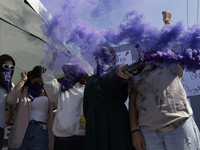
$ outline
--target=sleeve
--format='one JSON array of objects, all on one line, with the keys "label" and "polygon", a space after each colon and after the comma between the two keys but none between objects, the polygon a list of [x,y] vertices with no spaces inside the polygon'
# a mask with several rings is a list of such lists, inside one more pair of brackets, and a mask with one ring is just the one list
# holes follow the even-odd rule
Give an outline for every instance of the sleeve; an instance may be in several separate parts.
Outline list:
[{"label": "sleeve", "polygon": [[47,70],[42,76],[43,81],[45,90],[47,95],[51,101],[53,101],[57,106],[58,102],[58,96],[60,92],[60,84],[54,76],[53,77],[54,70],[48,69]]},{"label": "sleeve", "polygon": [[84,91],[83,102],[83,113],[85,118],[87,119],[87,114],[89,107],[89,102],[87,98],[87,93],[88,95],[87,90],[87,81],[86,84]]},{"label": "sleeve", "polygon": [[11,105],[15,105],[15,104],[19,103],[20,95],[21,97],[21,92],[16,92],[14,88],[9,92],[9,93],[7,97],[7,103]]}]

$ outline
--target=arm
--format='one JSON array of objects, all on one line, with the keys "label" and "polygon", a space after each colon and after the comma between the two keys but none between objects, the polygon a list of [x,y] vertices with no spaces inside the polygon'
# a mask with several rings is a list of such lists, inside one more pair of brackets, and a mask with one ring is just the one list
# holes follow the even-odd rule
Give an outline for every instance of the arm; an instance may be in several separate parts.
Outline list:
[{"label": "arm", "polygon": [[[163,16],[163,20],[165,24],[172,24],[172,21],[170,20],[172,15],[169,11],[164,11],[162,12]],[[184,73],[184,69],[181,69],[183,68],[179,65],[176,65],[174,68],[174,72],[176,73],[179,78],[183,78],[182,77]]]},{"label": "arm", "polygon": [[169,11],[164,11],[162,12],[163,16],[163,20],[165,24],[172,24],[172,21],[170,20],[172,15]]},{"label": "arm", "polygon": [[47,69],[47,71],[46,72],[42,74],[42,77],[44,85],[45,91],[52,102],[54,102],[57,106],[58,102],[58,96],[60,92],[60,84],[57,80],[53,75],[54,71],[51,69]]},{"label": "arm", "polygon": [[16,85],[14,89],[15,89],[16,92],[21,92],[26,81],[28,77],[27,76],[28,73],[24,71],[24,72],[21,73],[21,79],[17,85]]},{"label": "arm", "polygon": [[124,74],[123,69],[129,66],[128,65],[128,64],[124,65],[120,65],[116,70],[116,73],[119,77],[125,79],[129,79],[132,75],[133,77],[133,74],[128,72],[125,72]]},{"label": "arm", "polygon": [[24,71],[24,72],[21,73],[21,79],[17,85],[16,85],[14,89],[13,88],[9,94],[8,93],[7,99],[7,103],[11,105],[14,105],[19,102],[19,98],[21,94],[21,92],[25,83],[27,79],[27,75],[28,73]]},{"label": "arm", "polygon": [[53,58],[46,72],[42,74],[42,77],[44,85],[45,91],[52,102],[54,102],[57,106],[58,102],[58,96],[60,92],[60,84],[54,76],[53,73],[54,75],[54,65],[56,62],[58,53],[56,52],[53,53]]},{"label": "arm", "polygon": [[[131,131],[133,131],[137,129],[137,116],[136,103],[137,92],[136,92],[135,88],[133,88],[130,94],[129,101],[129,116]],[[135,149],[140,150],[146,149],[145,148],[145,144],[144,139],[142,135],[139,131],[137,131],[132,133],[132,143],[135,148]]]}]

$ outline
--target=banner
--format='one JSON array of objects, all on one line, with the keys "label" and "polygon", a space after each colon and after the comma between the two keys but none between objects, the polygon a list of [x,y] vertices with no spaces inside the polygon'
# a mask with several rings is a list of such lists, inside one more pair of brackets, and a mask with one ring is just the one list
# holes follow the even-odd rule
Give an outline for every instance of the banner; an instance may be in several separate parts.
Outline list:
[{"label": "banner", "polygon": [[200,72],[199,70],[194,73],[192,72],[185,72],[182,79],[182,83],[185,90],[187,94],[187,96],[193,96],[200,95]]},{"label": "banner", "polygon": [[124,64],[122,63],[126,64],[130,64],[129,65],[132,63],[132,59],[131,50],[125,50],[127,51],[117,52],[116,51],[117,59],[117,64]]}]

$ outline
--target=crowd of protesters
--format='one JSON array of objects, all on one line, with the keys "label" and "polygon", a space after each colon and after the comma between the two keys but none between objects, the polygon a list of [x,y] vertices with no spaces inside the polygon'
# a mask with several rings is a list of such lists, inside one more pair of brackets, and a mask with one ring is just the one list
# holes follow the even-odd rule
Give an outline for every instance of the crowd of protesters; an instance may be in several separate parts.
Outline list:
[{"label": "crowd of protesters", "polygon": [[[21,73],[21,78],[18,84],[14,86],[12,83],[12,78],[16,65],[14,59],[10,56],[6,54],[0,56],[0,150],[2,149],[5,125],[8,125],[13,114],[13,105],[16,105],[15,111],[13,119],[14,123],[10,132],[8,140],[8,150],[111,150],[200,150],[200,133],[192,117],[193,112],[187,99],[187,96],[181,82],[184,70],[178,64],[174,68],[160,67],[150,64],[144,64],[143,69],[139,71],[129,72],[123,70],[129,65],[116,65],[116,61],[117,57],[114,48],[107,44],[102,44],[95,49],[93,54],[95,58],[97,67],[94,75],[90,76],[83,70],[81,62],[73,59],[62,65],[64,76],[61,80],[55,79],[54,74],[56,61],[58,57],[58,52],[53,52],[53,58],[48,67],[36,66],[29,72],[25,71]],[[170,20],[171,16],[171,12],[163,12],[163,21],[167,24],[171,24]],[[7,118],[5,120],[5,113],[6,103],[9,107]],[[125,102],[129,96],[129,112],[127,109]],[[56,105],[56,111],[53,111],[53,104]]]}]

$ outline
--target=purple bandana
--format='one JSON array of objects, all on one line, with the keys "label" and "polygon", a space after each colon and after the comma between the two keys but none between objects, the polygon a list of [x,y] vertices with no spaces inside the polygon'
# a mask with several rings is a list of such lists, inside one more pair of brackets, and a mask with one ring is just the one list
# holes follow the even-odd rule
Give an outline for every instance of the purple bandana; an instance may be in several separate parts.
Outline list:
[{"label": "purple bandana", "polygon": [[8,91],[9,92],[10,91],[10,87],[9,86],[11,77],[12,71],[10,68],[6,69],[2,68],[2,73],[5,79],[5,82],[2,82],[0,83],[1,87],[2,87]]},{"label": "purple bandana", "polygon": [[67,90],[72,87],[75,83],[79,81],[78,78],[78,74],[79,76],[80,69],[78,65],[72,65],[66,64],[62,67],[64,74],[65,72],[65,76],[63,80],[62,79],[61,87],[61,91],[63,91]]},{"label": "purple bandana", "polygon": [[44,89],[45,88],[41,85],[35,85],[30,82],[29,86],[28,87],[28,94],[32,101],[41,94]]},{"label": "purple bandana", "polygon": [[107,73],[107,71],[114,65],[105,65],[103,66],[99,64],[97,66],[97,76],[96,74],[97,79],[101,78],[103,75]]},{"label": "purple bandana", "polygon": [[106,74],[109,69],[113,67],[112,66],[116,63],[113,62],[113,58],[109,55],[108,54],[104,54],[100,56],[96,59],[97,63],[97,79],[101,78],[104,74]]}]

